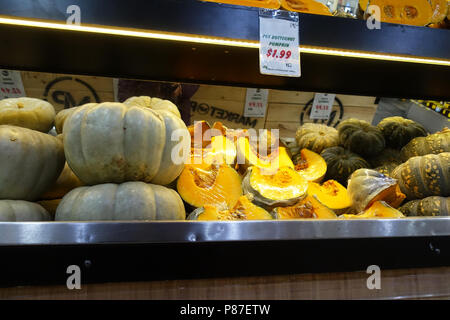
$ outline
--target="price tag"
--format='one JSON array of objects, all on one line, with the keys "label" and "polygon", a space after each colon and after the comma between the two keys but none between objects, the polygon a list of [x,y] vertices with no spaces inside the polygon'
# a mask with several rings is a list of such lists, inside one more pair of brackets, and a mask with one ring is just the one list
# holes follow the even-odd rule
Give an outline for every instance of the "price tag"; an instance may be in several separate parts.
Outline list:
[{"label": "price tag", "polygon": [[20,71],[14,71],[10,70],[0,69],[0,99],[21,97],[25,96],[25,92],[22,81]]},{"label": "price tag", "polygon": [[269,89],[256,89],[248,88],[246,95],[246,100],[244,112],[244,117],[265,117],[267,107],[268,95]]},{"label": "price tag", "polygon": [[300,67],[299,40],[299,22],[298,13],[279,10],[260,9],[260,72],[263,74],[294,77],[301,77]]},{"label": "price tag", "polygon": [[310,119],[328,120],[330,116],[336,95],[334,94],[328,94],[316,93],[314,99],[310,115]]}]

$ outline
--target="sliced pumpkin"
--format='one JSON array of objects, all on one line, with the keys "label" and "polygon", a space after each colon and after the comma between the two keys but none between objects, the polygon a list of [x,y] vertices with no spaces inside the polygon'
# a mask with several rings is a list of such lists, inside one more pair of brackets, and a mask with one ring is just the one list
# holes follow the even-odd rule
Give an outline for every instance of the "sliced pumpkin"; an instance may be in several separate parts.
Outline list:
[{"label": "sliced pumpkin", "polygon": [[351,214],[345,214],[340,216],[340,218],[347,219],[361,219],[384,218],[404,218],[405,216],[398,210],[393,208],[383,201],[376,201],[367,209],[363,212],[359,214],[355,215]]},{"label": "sliced pumpkin", "polygon": [[[380,7],[381,11],[381,21],[384,22],[420,26],[424,26],[428,24],[432,21],[433,12],[432,7],[428,1],[422,0],[370,0],[370,6],[374,5]],[[373,12],[366,12],[369,16]]]},{"label": "sliced pumpkin", "polygon": [[307,196],[306,198],[300,201],[293,206],[283,207],[278,207],[273,210],[274,216],[280,219],[301,219],[305,218],[320,219],[336,219],[337,217],[335,213],[330,209],[317,200],[314,196]]},{"label": "sliced pumpkin", "polygon": [[225,205],[230,208],[234,207],[239,198],[242,194],[241,179],[240,175],[232,168],[225,164],[220,165],[216,164],[204,164],[192,164],[186,165],[178,179],[177,184],[177,188],[178,192],[185,202],[195,207],[203,207],[206,205]]},{"label": "sliced pumpkin", "polygon": [[211,142],[211,137],[210,135],[211,131],[211,127],[208,122],[204,121],[195,121],[195,123],[194,124],[189,126],[188,129],[189,132],[191,137],[191,148],[199,149],[204,148],[206,148]]},{"label": "sliced pumpkin", "polygon": [[221,209],[217,206],[207,205],[203,208],[199,208],[195,210],[189,215],[188,220],[198,220],[202,221],[219,220],[266,220],[273,219],[272,215],[262,208],[257,206],[250,201],[247,196],[241,196],[235,206],[231,209]]},{"label": "sliced pumpkin", "polygon": [[289,167],[281,167],[275,172],[255,166],[249,169],[243,181],[243,192],[252,194],[255,203],[265,207],[289,206],[294,204],[305,197],[308,186],[308,182],[297,172],[293,169]]},{"label": "sliced pumpkin", "polygon": [[321,185],[314,182],[310,182],[307,192],[309,196],[314,196],[323,204],[334,211],[337,214],[341,214],[348,211],[352,204],[351,198],[348,196],[347,189],[338,182],[334,180],[328,180]]},{"label": "sliced pumpkin", "polygon": [[313,0],[281,0],[281,7],[287,10],[292,11],[314,14],[325,15],[331,16],[332,15],[328,7],[320,2]]},{"label": "sliced pumpkin", "polygon": [[294,156],[295,170],[301,174],[307,181],[321,182],[326,173],[327,169],[327,165],[324,159],[318,154],[314,152],[307,149],[302,149],[298,155]]}]

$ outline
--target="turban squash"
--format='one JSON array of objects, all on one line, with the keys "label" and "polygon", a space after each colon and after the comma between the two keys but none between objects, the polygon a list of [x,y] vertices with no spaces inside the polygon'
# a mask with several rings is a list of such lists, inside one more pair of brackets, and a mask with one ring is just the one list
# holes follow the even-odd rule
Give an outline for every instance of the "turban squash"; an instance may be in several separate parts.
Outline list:
[{"label": "turban squash", "polygon": [[83,183],[90,185],[106,183],[121,183],[127,181],[141,181],[154,184],[167,185],[174,181],[181,172],[189,155],[190,138],[189,133],[183,121],[171,111],[159,109],[162,105],[157,99],[158,104],[154,111],[151,107],[143,107],[138,105],[106,102],[98,104],[89,104],[77,108],[64,124],[64,149],[67,161],[70,167]]},{"label": "turban squash", "polygon": [[297,146],[301,149],[305,148],[317,153],[321,153],[325,149],[331,147],[337,146],[339,143],[339,139],[338,132],[335,128],[321,124],[307,123],[298,128],[296,135]]},{"label": "turban squash", "polygon": [[404,218],[405,216],[398,210],[392,207],[384,201],[375,201],[370,207],[363,212],[359,214],[345,214],[340,216],[340,218],[345,219],[362,219],[385,218]]},{"label": "turban squash", "polygon": [[278,219],[336,219],[337,217],[335,213],[330,209],[319,201],[313,196],[308,196],[298,202],[292,206],[284,207],[278,207],[273,210],[273,215]]},{"label": "turban squash", "polygon": [[302,149],[298,154],[293,157],[294,162],[295,166],[295,170],[301,174],[305,180],[309,181],[318,182],[322,181],[326,173],[327,169],[327,165],[324,159],[318,154],[307,149]]},{"label": "turban squash", "polygon": [[93,186],[86,186],[77,188],[69,192],[61,201],[56,211],[55,220],[60,221],[126,220],[185,220],[185,211],[183,203],[179,195],[173,190],[162,186],[150,184],[138,181],[133,181],[120,184],[101,184]]},{"label": "turban squash", "polygon": [[50,215],[42,206],[36,203],[20,200],[0,200],[0,222],[27,221],[47,221],[51,220]]},{"label": "turban squash", "polygon": [[414,138],[427,136],[427,132],[425,128],[421,125],[411,120],[400,117],[389,117],[382,120],[377,126],[383,134],[386,142],[386,147],[391,147],[395,149],[400,149],[404,146],[410,141]]},{"label": "turban squash", "polygon": [[[424,26],[428,24],[432,21],[433,11],[432,7],[427,0],[370,0],[369,4],[379,6],[381,10],[381,21],[384,22],[420,26]],[[368,16],[372,14],[372,12],[367,12]]]},{"label": "turban squash", "polygon": [[421,156],[429,154],[438,154],[444,152],[450,152],[450,129],[446,128],[441,131],[424,137],[417,137],[412,140],[405,146],[401,150],[401,157],[403,161],[407,161],[410,158],[416,156]]},{"label": "turban squash", "polygon": [[330,11],[327,6],[318,1],[312,0],[281,0],[281,6],[285,9],[291,11],[295,11],[305,13],[324,15],[332,16]]},{"label": "turban squash", "polygon": [[337,214],[342,214],[348,211],[352,204],[351,198],[349,196],[346,188],[336,181],[334,180],[328,180],[321,185],[310,181],[307,192],[309,196],[315,197],[321,203],[331,209]]},{"label": "turban squash", "polygon": [[450,216],[450,197],[429,196],[423,199],[410,201],[401,206],[399,209],[404,215],[409,216]]},{"label": "turban squash", "polygon": [[59,138],[33,130],[16,126],[0,125],[0,199],[35,201],[47,190],[54,184],[63,169],[65,161],[63,144]]},{"label": "turban squash", "polygon": [[398,180],[401,191],[405,194],[409,200],[420,199],[430,196],[450,196],[450,151],[438,154],[431,154],[423,156],[412,157],[406,162],[397,167],[392,174],[394,178]]},{"label": "turban squash", "polygon": [[46,101],[40,99],[24,97],[19,98],[11,98],[0,100],[0,125],[12,125],[31,129],[46,133],[49,132],[53,125],[55,118],[55,110],[53,106]]}]

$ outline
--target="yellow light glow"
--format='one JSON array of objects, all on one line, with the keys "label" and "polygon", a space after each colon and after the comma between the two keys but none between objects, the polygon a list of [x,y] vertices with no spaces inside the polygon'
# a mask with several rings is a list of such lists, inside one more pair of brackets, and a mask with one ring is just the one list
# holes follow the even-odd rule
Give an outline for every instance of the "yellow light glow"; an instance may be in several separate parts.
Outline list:
[{"label": "yellow light glow", "polygon": [[[47,21],[39,21],[22,19],[0,16],[0,24],[17,25],[29,27],[33,27],[86,32],[115,35],[132,37],[156,39],[204,44],[208,44],[250,48],[259,49],[259,42],[257,41],[232,39],[185,34],[179,34],[166,32],[119,28],[102,26],[66,24]],[[450,66],[450,60],[402,55],[386,54],[371,52],[357,51],[300,45],[299,51],[305,53],[327,55],[359,58],[391,61],[415,63]]]}]

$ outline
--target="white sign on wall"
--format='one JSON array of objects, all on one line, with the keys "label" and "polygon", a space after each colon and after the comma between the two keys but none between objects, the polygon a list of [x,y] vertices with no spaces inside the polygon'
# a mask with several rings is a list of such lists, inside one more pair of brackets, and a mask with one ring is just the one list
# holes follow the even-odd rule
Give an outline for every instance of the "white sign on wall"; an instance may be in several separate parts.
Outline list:
[{"label": "white sign on wall", "polygon": [[0,69],[0,99],[22,97],[26,96],[21,76],[20,71],[16,71],[3,69]]},{"label": "white sign on wall", "polygon": [[329,119],[336,95],[334,94],[330,94],[316,93],[314,99],[310,115],[310,119],[327,120]]},{"label": "white sign on wall", "polygon": [[267,108],[268,96],[269,89],[259,89],[247,88],[246,99],[244,111],[244,117],[265,117],[266,112]]}]

